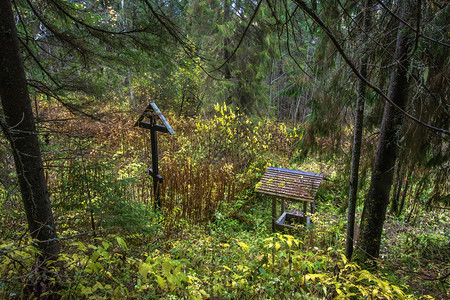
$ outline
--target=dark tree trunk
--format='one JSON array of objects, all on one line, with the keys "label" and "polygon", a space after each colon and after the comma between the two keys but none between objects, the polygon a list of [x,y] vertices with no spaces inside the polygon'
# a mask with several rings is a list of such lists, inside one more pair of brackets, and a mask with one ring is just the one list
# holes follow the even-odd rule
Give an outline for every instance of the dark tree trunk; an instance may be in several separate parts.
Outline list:
[{"label": "dark tree trunk", "polygon": [[[230,22],[231,16],[231,0],[224,0],[224,25],[227,25],[228,22]],[[229,50],[230,44],[230,37],[226,36],[223,41],[224,45],[223,51],[224,59],[225,61],[229,59],[230,53],[230,48]],[[227,81],[231,79],[231,74],[230,61],[228,61],[224,66],[224,77]]]},{"label": "dark tree trunk", "polygon": [[[382,231],[389,199],[390,190],[392,185],[394,169],[400,140],[400,131],[403,120],[402,116],[397,110],[386,102],[384,111],[371,182],[362,215],[357,249],[355,251],[358,260],[365,261],[378,258],[379,254]],[[399,106],[404,108],[408,97],[408,80],[407,71],[409,62],[408,53],[410,42],[407,32],[403,31],[403,25],[401,23],[398,34],[395,55],[395,60],[397,64],[392,73],[388,93],[390,98]]]},{"label": "dark tree trunk", "polygon": [[[354,135],[352,153],[352,159],[350,181],[348,205],[347,222],[346,253],[346,257],[350,260],[353,252],[354,236],[355,214],[357,198],[358,182],[358,173],[359,169],[362,139],[363,130],[364,108],[364,100],[366,93],[366,85],[361,79],[358,83],[358,95],[356,103],[356,115],[354,129]],[[367,77],[367,67],[369,59],[369,53],[367,45],[367,36],[364,32],[362,41],[365,49],[361,62],[359,71],[362,76]],[[366,33],[371,26],[370,8],[372,7],[372,0],[367,0],[365,4],[363,25],[363,29]]]},{"label": "dark tree trunk", "polygon": [[2,129],[11,144],[14,159],[30,233],[33,238],[37,240],[39,248],[41,252],[39,265],[43,267],[43,261],[56,259],[59,253],[59,243],[57,237],[45,179],[41,156],[27,84],[15,25],[10,0],[0,0],[0,96],[6,122],[2,122]]}]

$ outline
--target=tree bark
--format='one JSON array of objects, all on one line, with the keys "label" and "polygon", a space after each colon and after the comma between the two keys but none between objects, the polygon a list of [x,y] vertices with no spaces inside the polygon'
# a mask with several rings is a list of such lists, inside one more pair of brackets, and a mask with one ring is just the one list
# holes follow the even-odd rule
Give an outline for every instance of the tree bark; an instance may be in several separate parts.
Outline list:
[{"label": "tree bark", "polygon": [[[227,26],[227,23],[230,22],[231,16],[231,1],[229,0],[224,0],[224,25]],[[230,48],[230,37],[226,36],[223,40],[224,47],[223,48],[223,56],[224,60],[228,60],[230,55],[229,46]],[[231,79],[231,71],[230,62],[228,61],[224,66],[224,77],[227,81]]]},{"label": "tree bark", "polygon": [[[364,262],[368,260],[377,259],[379,255],[382,231],[389,199],[390,190],[393,180],[394,169],[400,140],[400,131],[403,120],[402,116],[396,109],[386,102],[384,111],[371,182],[367,197],[365,203],[361,220],[358,244],[355,254],[358,260]],[[408,89],[409,83],[407,73],[409,62],[408,52],[410,47],[410,39],[407,32],[403,30],[403,22],[399,28],[394,58],[397,63],[395,68],[392,73],[388,91],[389,97],[399,107],[404,108],[408,97]]]},{"label": "tree bark", "polygon": [[24,206],[31,236],[36,239],[41,253],[39,257],[39,266],[43,266],[44,261],[56,259],[60,250],[44,174],[43,165],[34,120],[21,53],[10,0],[0,0],[0,96],[6,123],[2,121],[1,126],[4,133],[11,145]]},{"label": "tree bark", "polygon": [[[352,258],[354,239],[354,233],[355,217],[358,186],[358,174],[360,162],[363,127],[365,98],[366,92],[366,85],[361,79],[358,83],[358,93],[356,105],[356,115],[354,129],[354,134],[352,154],[352,159],[350,181],[347,218],[347,230],[345,254],[348,260]],[[362,42],[365,50],[361,62],[359,71],[361,75],[367,78],[367,70],[369,58],[369,50],[367,46],[367,32],[371,26],[371,15],[370,10],[372,6],[372,0],[367,0],[364,7],[363,34]]]}]

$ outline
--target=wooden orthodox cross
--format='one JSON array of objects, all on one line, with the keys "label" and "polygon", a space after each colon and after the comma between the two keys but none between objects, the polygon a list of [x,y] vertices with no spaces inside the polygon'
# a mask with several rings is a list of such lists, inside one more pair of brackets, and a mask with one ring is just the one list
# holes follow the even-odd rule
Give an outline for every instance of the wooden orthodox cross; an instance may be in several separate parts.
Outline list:
[{"label": "wooden orthodox cross", "polygon": [[[149,174],[153,179],[153,183],[155,202],[155,211],[161,207],[160,198],[160,185],[162,182],[162,177],[158,171],[158,157],[157,136],[157,132],[169,133],[174,136],[175,132],[174,131],[160,111],[156,104],[152,102],[147,107],[134,125],[135,126],[144,128],[150,130],[151,136],[152,167],[148,169]],[[162,125],[158,124],[158,122],[162,122]]]}]

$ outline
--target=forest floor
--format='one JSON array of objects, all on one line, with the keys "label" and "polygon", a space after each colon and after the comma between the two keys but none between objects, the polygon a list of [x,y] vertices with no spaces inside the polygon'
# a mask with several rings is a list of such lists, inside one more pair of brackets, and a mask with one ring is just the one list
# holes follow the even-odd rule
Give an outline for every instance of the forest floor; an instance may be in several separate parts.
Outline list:
[{"label": "forest floor", "polygon": [[416,212],[412,217],[410,222],[390,216],[387,219],[384,226],[384,237],[382,248],[381,258],[387,269],[409,285],[411,289],[421,293],[434,295],[438,299],[448,299],[449,295],[450,255],[450,245],[449,241],[450,227],[449,213],[445,210],[440,211],[426,212]]}]

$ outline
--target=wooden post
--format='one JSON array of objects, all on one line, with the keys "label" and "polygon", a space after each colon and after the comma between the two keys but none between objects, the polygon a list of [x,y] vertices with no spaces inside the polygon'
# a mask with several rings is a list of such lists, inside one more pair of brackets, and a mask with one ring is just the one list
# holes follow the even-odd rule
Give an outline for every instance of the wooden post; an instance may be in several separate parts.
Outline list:
[{"label": "wooden post", "polygon": [[285,211],[285,201],[286,200],[282,199],[281,206],[281,213],[282,215]]},{"label": "wooden post", "polygon": [[276,232],[276,198],[274,197],[272,197],[272,231],[275,232]]},{"label": "wooden post", "polygon": [[306,226],[307,220],[307,204],[309,204],[305,201],[304,203],[303,201],[303,215],[304,223]]},{"label": "wooden post", "polygon": [[153,177],[153,181],[154,197],[155,201],[154,205],[155,211],[159,209],[160,208],[159,181],[157,175],[159,174],[158,169],[158,154],[157,139],[157,135],[155,127],[156,120],[152,117],[151,124],[152,122],[151,133],[151,140],[152,162],[152,172],[151,176]]}]

